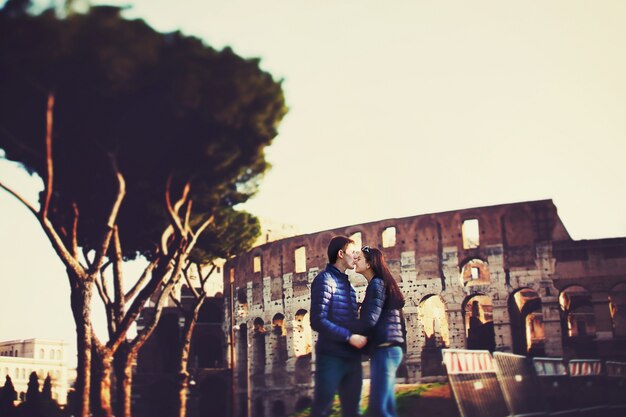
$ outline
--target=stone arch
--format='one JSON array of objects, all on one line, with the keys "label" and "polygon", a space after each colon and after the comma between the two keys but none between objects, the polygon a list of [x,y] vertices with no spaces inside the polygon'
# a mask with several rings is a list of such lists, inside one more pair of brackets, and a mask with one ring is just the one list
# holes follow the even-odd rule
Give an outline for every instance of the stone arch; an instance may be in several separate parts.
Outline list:
[{"label": "stone arch", "polygon": [[266,347],[266,331],[263,319],[256,317],[253,322],[252,347],[252,374],[251,378],[254,385],[260,387],[265,386]]},{"label": "stone arch", "polygon": [[508,308],[513,344],[513,352],[520,355],[539,356],[545,356],[545,335],[541,299],[538,293],[532,288],[522,288],[512,292],[508,299]]},{"label": "stone arch", "polygon": [[461,266],[461,284],[467,287],[475,285],[488,285],[491,283],[489,265],[485,260],[478,258],[469,258],[460,264]]},{"label": "stone arch", "polygon": [[609,296],[609,305],[613,331],[615,337],[622,337],[626,336],[626,282],[616,284],[610,291]]},{"label": "stone arch", "polygon": [[278,400],[279,401],[274,401],[272,405],[272,417],[285,417],[286,413],[285,406],[283,402]]},{"label": "stone arch", "polygon": [[295,376],[296,383],[309,383],[311,379],[312,338],[312,335],[308,310],[303,309],[299,309],[294,316],[293,335],[293,344],[294,354],[296,358],[295,365]]},{"label": "stone arch", "polygon": [[495,336],[493,318],[493,306],[491,298],[484,294],[474,294],[466,298],[463,303],[463,312],[466,334],[466,349],[488,350],[493,352],[495,349]]},{"label": "stone arch", "polygon": [[579,285],[572,285],[561,290],[559,297],[559,301],[563,317],[565,329],[564,336],[569,338],[588,337],[594,337],[596,332],[595,319],[591,297],[591,292],[584,287]]},{"label": "stone arch", "polygon": [[346,230],[346,235],[355,242],[355,246],[359,249],[363,246],[363,232],[360,227],[351,227],[347,229]]},{"label": "stone arch", "polygon": [[273,316],[272,323],[271,342],[272,350],[271,354],[272,360],[272,375],[274,386],[282,386],[286,384],[287,374],[286,365],[288,358],[287,335],[285,317],[282,313],[278,313]]},{"label": "stone arch", "polygon": [[246,389],[248,382],[247,373],[249,357],[248,348],[248,327],[246,323],[239,324],[239,333],[236,347],[237,351],[236,350],[237,365],[236,365],[238,385],[240,389]]},{"label": "stone arch", "polygon": [[559,301],[561,313],[561,320],[564,357],[595,357],[598,353],[595,341],[596,331],[596,319],[594,311],[591,292],[581,285],[572,285],[562,289],[559,295]]},{"label": "stone arch", "polygon": [[422,327],[422,331],[425,337],[425,345],[444,347],[449,346],[449,327],[446,314],[445,301],[439,296],[434,294],[430,294],[422,298],[418,306],[418,319]]},{"label": "stone arch", "polygon": [[444,371],[442,364],[442,360],[441,349],[450,346],[449,328],[445,304],[441,296],[430,294],[422,299],[418,306],[418,322],[421,329],[420,336],[423,340],[421,354],[420,352],[422,376],[443,375]]},{"label": "stone arch", "polygon": [[300,309],[295,313],[293,327],[293,339],[294,355],[297,357],[310,354],[312,350],[312,335],[309,314],[307,310],[303,309]]}]

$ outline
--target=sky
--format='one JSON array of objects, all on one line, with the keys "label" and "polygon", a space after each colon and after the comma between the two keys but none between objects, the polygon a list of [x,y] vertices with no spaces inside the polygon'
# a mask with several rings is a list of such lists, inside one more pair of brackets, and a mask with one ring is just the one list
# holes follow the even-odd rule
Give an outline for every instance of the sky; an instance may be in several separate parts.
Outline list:
[{"label": "sky", "polygon": [[[301,234],[377,220],[529,200],[552,199],[567,230],[575,240],[626,236],[626,48],[626,2],[565,0],[536,2],[510,1],[335,0],[297,1],[140,0],[97,2],[130,5],[124,16],[144,19],[158,31],[178,31],[199,37],[217,50],[229,46],[242,57],[261,59],[261,67],[282,81],[289,111],[265,157],[273,166],[262,180],[259,193],[242,207],[271,225],[285,224]],[[0,191],[0,340],[36,337],[74,340],[66,274],[32,215],[11,196]],[[0,162],[0,181],[7,182],[35,203],[40,180],[29,177],[7,162]]]}]

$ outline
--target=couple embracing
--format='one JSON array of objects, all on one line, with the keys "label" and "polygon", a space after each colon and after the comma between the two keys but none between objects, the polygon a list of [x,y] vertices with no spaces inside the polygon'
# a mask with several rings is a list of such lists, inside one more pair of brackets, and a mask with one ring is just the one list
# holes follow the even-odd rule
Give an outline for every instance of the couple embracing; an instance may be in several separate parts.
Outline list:
[{"label": "couple embracing", "polygon": [[[378,249],[365,246],[360,251],[349,237],[335,236],[328,245],[328,265],[313,281],[311,289],[311,326],[318,334],[316,353],[315,391],[311,417],[324,417],[329,416],[335,393],[339,393],[343,417],[358,417],[362,383],[361,354],[367,354],[370,358],[370,392],[368,414],[373,417],[395,417],[395,376],[403,355],[402,346],[404,342],[401,311],[404,304],[404,298],[384,259],[382,252]],[[346,273],[347,269],[353,269],[369,281],[360,312],[357,311],[356,293],[349,281]]]}]

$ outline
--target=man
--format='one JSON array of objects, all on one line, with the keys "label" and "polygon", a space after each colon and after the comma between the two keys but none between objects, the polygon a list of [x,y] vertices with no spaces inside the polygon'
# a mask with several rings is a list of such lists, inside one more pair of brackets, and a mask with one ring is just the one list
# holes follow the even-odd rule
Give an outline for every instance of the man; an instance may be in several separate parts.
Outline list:
[{"label": "man", "polygon": [[361,355],[360,349],[366,344],[367,340],[364,336],[352,333],[349,329],[357,319],[356,293],[349,281],[345,270],[354,268],[358,252],[353,241],[345,236],[336,236],[331,239],[327,249],[329,263],[323,272],[317,275],[312,284],[311,293],[311,328],[319,333],[316,345],[316,358],[315,389],[311,417],[325,417],[330,415],[334,395],[338,390],[343,417],[356,417],[360,415],[359,411],[362,382]]}]

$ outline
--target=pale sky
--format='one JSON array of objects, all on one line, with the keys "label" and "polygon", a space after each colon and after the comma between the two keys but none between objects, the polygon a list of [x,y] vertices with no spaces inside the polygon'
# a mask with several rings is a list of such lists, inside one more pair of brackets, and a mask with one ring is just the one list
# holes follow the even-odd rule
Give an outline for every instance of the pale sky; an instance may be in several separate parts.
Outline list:
[{"label": "pale sky", "polygon": [[[244,207],[262,219],[293,225],[301,234],[388,218],[539,199],[553,199],[566,228],[575,240],[626,236],[626,136],[626,3],[622,1],[423,1],[325,0],[313,2],[293,1],[138,0],[105,2],[109,4],[135,4],[124,15],[143,18],[159,31],[181,30],[185,34],[198,36],[217,49],[229,46],[242,57],[261,58],[261,67],[283,81],[289,111],[266,158],[274,165],[262,181],[259,194]],[[74,339],[67,280],[61,266],[32,216],[4,192],[0,192],[0,316],[0,340],[35,337]],[[14,184],[34,201],[37,188],[2,162],[0,180]]]}]

